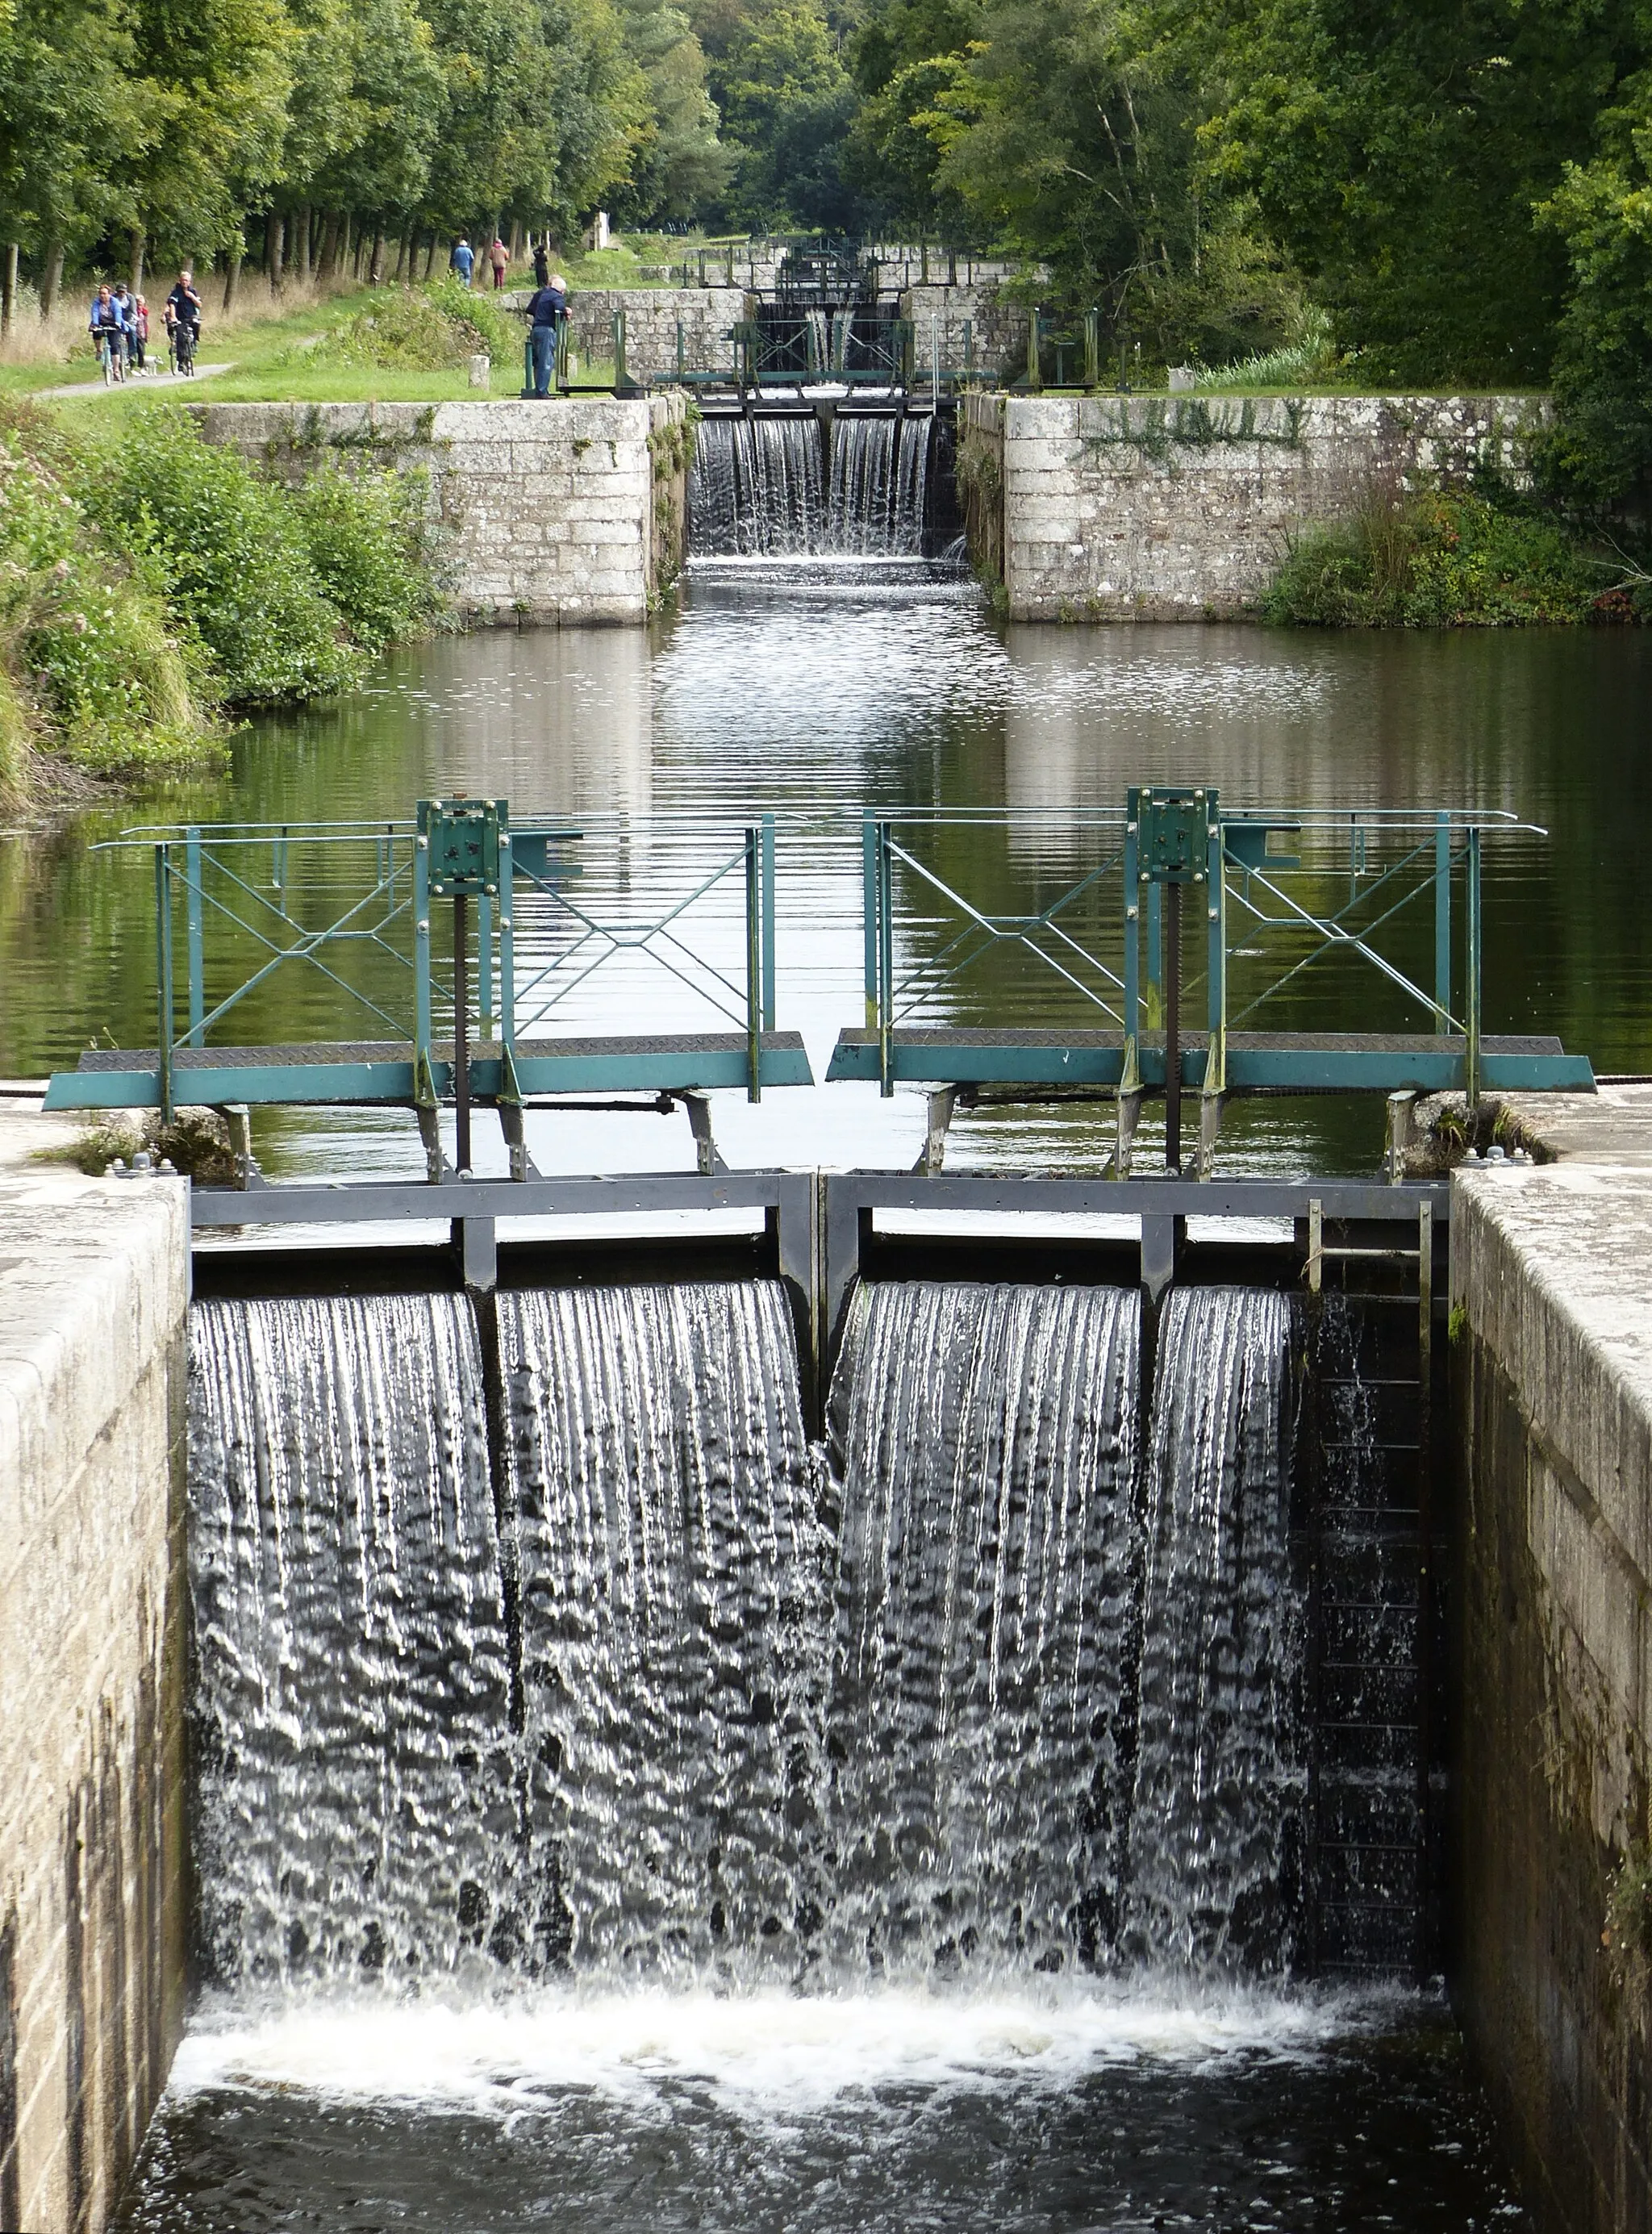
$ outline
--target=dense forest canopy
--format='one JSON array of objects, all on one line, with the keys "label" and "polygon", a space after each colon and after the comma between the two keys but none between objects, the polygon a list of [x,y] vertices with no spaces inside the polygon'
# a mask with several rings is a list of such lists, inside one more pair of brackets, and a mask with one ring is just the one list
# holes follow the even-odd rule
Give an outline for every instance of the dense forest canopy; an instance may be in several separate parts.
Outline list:
[{"label": "dense forest canopy", "polygon": [[1652,0],[0,0],[0,245],[49,304],[64,273],[178,257],[270,259],[271,231],[305,213],[303,238],[428,238],[516,223],[567,235],[599,204],[630,226],[904,235],[1025,259],[1030,288],[1068,311],[1099,308],[1108,333],[1159,364],[1189,357],[1216,365],[1314,330],[1371,382],[1556,384],[1569,414],[1555,468],[1591,501],[1616,501],[1638,483],[1652,441]]}]

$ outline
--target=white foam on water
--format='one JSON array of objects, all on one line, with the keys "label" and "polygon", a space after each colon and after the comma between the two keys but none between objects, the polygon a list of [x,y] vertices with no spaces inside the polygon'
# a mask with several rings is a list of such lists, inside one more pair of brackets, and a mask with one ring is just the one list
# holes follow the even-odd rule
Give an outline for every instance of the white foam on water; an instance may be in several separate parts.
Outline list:
[{"label": "white foam on water", "polygon": [[369,1993],[316,1996],[268,2007],[204,2010],[180,2049],[169,2086],[174,2097],[221,2090],[277,2091],[506,2117],[537,2107],[562,2089],[601,2094],[644,2113],[687,2087],[750,2123],[776,2122],[888,2088],[971,2089],[1015,2083],[1061,2090],[1107,2067],[1158,2065],[1185,2073],[1216,2069],[1234,2060],[1313,2061],[1349,2036],[1393,2029],[1422,2009],[1419,1996],[1397,1991],[1198,1992],[1072,1986],[1036,1992],[1018,1981],[1015,1988],[966,1996],[896,1989],[838,1996],[547,1990],[465,2006]]}]

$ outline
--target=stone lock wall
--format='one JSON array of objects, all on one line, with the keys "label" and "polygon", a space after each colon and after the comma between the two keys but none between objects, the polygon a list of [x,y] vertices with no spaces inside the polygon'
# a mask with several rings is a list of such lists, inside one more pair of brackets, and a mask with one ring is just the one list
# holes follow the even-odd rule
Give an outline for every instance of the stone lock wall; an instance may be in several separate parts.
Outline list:
[{"label": "stone lock wall", "polygon": [[901,315],[914,322],[916,361],[921,369],[931,362],[933,339],[938,330],[944,365],[956,369],[964,365],[967,340],[976,371],[987,377],[1012,381],[1025,372],[1028,351],[1029,310],[1003,299],[996,284],[984,282],[975,285],[920,284],[908,288],[900,297]]},{"label": "stone lock wall", "polygon": [[184,1720],[186,1610],[184,1414],[186,1213],[181,1183],[0,1176],[0,2227],[29,2234],[96,2234],[108,2218],[165,2080],[183,2021],[186,1938]]},{"label": "stone lock wall", "polygon": [[231,444],[268,471],[295,480],[330,458],[347,465],[367,459],[426,475],[428,504],[442,531],[454,596],[464,616],[478,624],[641,624],[671,587],[683,546],[684,483],[671,464],[688,406],[675,392],[635,400],[595,396],[441,404],[208,404],[192,407],[206,440]]},{"label": "stone lock wall", "polygon": [[1459,1636],[1457,1796],[1458,1963],[1453,1989],[1468,2041],[1521,2175],[1527,2204],[1544,2234],[1639,2234],[1652,2223],[1652,1917],[1613,1939],[1610,1921],[1619,1872],[1648,1864],[1652,1724],[1652,1095],[1638,1126],[1642,1156],[1624,1165],[1595,1112],[1583,1120],[1593,1143],[1548,1166],[1459,1174],[1453,1182],[1452,1368],[1464,1501],[1456,1590]]},{"label": "stone lock wall", "polygon": [[1250,398],[1231,395],[971,395],[963,404],[964,449],[1000,493],[1002,548],[971,545],[977,562],[1002,581],[1012,618],[1224,618],[1251,609],[1303,528],[1354,512],[1370,494],[1397,492],[1420,477],[1463,472],[1480,459],[1517,475],[1544,407],[1537,398],[1361,396]]},{"label": "stone lock wall", "polygon": [[607,362],[612,356],[612,315],[622,307],[625,314],[627,367],[631,378],[640,381],[670,380],[677,372],[677,328],[682,324],[686,370],[732,372],[735,356],[730,330],[748,314],[749,299],[743,287],[709,286],[704,289],[668,290],[578,291],[570,299],[571,347],[580,354],[582,363]]}]

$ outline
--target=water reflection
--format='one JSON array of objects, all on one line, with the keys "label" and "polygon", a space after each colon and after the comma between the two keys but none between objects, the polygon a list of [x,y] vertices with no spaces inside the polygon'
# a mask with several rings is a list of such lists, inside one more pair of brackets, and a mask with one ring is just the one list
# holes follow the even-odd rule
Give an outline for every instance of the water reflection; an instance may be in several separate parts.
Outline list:
[{"label": "water reflection", "polygon": [[[1090,857],[1076,814],[1115,807],[1132,781],[1213,781],[1237,804],[1459,805],[1518,810],[1552,833],[1491,850],[1485,898],[1487,1028],[1557,1031],[1606,1070],[1652,1068],[1652,1028],[1640,984],[1652,937],[1652,896],[1639,869],[1652,828],[1652,777],[1644,748],[1648,647],[1639,633],[1557,631],[1449,637],[1320,637],[1231,626],[1001,627],[972,587],[936,567],[796,569],[722,566],[695,576],[678,617],[652,630],[524,631],[441,638],[388,658],[371,688],[338,705],[251,726],[238,741],[231,779],[183,793],[163,811],[205,818],[300,820],[405,813],[420,794],[443,788],[506,794],[519,815],[715,813],[728,829],[763,809],[781,816],[780,1021],[803,1029],[819,1075],[838,1029],[862,1011],[858,816],[862,807],[1006,807],[1044,818],[1037,843],[981,836],[964,863],[996,902],[1021,905]],[[17,1075],[69,1063],[87,1041],[152,1042],[153,924],[150,866],[141,855],[88,857],[87,845],[131,819],[102,813],[47,838],[0,841],[0,1067]],[[781,1161],[911,1162],[922,1134],[921,1103],[838,1088],[719,1107],[731,1154]],[[1368,1166],[1377,1155],[1380,1115],[1329,1101],[1235,1109],[1226,1129],[1231,1158],[1269,1168]],[[1100,1112],[960,1120],[952,1162],[1088,1163],[1099,1154]],[[537,1120],[546,1167],[666,1167],[688,1161],[688,1142],[654,1120]],[[312,1119],[265,1118],[266,1153],[310,1166],[386,1153],[416,1169],[411,1125],[394,1114],[331,1127],[326,1146]],[[349,1029],[315,973],[294,997],[287,1037]],[[600,977],[578,1023],[624,1029]],[[635,852],[621,885],[641,891],[643,855]],[[1004,979],[986,1003],[1022,996]]]}]

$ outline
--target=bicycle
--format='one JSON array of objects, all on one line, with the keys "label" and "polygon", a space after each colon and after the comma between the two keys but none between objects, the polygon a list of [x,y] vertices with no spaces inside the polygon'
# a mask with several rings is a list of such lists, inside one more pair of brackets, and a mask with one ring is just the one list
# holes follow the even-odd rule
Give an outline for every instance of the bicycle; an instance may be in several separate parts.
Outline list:
[{"label": "bicycle", "polygon": [[194,355],[199,336],[198,329],[189,321],[180,320],[174,323],[169,336],[169,351],[174,372],[180,377],[193,377],[194,374]]},{"label": "bicycle", "polygon": [[106,386],[124,382],[126,374],[125,356],[121,336],[118,329],[106,328],[99,330],[97,335],[99,356]]}]

